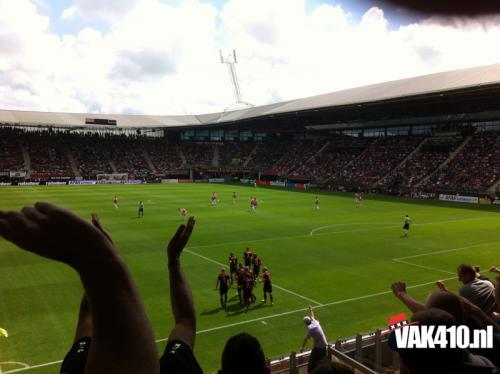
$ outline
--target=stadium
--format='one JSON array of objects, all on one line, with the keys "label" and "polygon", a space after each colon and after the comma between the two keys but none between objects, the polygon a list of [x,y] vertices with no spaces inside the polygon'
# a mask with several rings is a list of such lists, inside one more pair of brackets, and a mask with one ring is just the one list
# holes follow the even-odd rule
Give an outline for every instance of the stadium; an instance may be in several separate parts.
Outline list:
[{"label": "stadium", "polygon": [[[244,331],[259,338],[272,372],[305,372],[310,349],[297,353],[306,331],[302,319],[311,304],[330,344],[328,356],[364,373],[399,372],[398,354],[387,347],[388,318],[399,313],[412,313],[390,290],[393,282],[406,281],[408,292],[420,301],[436,289],[435,282],[442,279],[453,293],[460,287],[455,268],[464,262],[482,267],[484,274],[498,264],[500,164],[500,64],[496,64],[398,80],[274,104],[209,114],[164,116],[37,112],[0,110],[0,170],[2,211],[17,210],[41,200],[64,206],[87,220],[94,210],[113,239],[135,281],[154,331],[158,352],[162,353],[174,318],[170,310],[165,245],[183,219],[180,208],[197,218],[196,228],[181,260],[193,294],[197,323],[195,355],[205,372],[215,372],[220,364],[220,356],[227,338]],[[82,289],[78,275],[65,265],[22,251],[6,241],[1,241],[2,326],[9,331],[9,338],[0,341],[1,372],[56,373],[72,341]],[[228,257],[233,251],[239,259],[245,248],[250,248],[273,274],[274,303],[261,302],[262,281],[255,281],[256,301],[246,310],[238,300],[235,284],[229,288],[229,300],[221,308],[218,291],[213,287],[221,267],[229,268]],[[411,216],[411,230],[401,236],[405,215]],[[137,219],[137,207],[142,201],[144,217]],[[258,200],[258,209],[250,210],[250,198]]]},{"label": "stadium", "polygon": [[[231,374],[306,373],[500,373],[500,265],[498,261],[500,210],[500,51],[497,47],[500,30],[499,6],[494,0],[421,2],[409,0],[356,1],[310,0],[0,0],[0,342],[0,373],[122,374],[207,373]],[[227,69],[235,100],[230,106],[230,91],[223,67]]]}]

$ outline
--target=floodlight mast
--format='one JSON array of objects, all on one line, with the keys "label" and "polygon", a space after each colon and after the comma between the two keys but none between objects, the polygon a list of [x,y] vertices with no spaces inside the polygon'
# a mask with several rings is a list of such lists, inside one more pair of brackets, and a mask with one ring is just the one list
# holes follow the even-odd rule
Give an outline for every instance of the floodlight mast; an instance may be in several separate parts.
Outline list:
[{"label": "floodlight mast", "polygon": [[223,55],[222,50],[219,50],[221,63],[227,65],[228,70],[231,82],[233,88],[233,92],[236,100],[236,103],[225,109],[228,110],[240,109],[246,107],[253,107],[254,105],[243,101],[241,97],[241,93],[239,84],[236,72],[235,65],[237,62],[236,52],[233,48],[232,54],[229,54],[226,56]]}]

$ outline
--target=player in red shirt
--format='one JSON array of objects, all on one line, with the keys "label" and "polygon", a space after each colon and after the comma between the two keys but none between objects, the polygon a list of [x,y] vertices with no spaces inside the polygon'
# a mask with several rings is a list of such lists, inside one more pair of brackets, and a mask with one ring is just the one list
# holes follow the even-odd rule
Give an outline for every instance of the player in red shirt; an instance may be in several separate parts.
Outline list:
[{"label": "player in red shirt", "polygon": [[216,192],[212,192],[211,199],[211,203],[212,207],[216,206],[216,205],[218,201]]},{"label": "player in red shirt", "polygon": [[245,251],[243,253],[244,261],[244,265],[248,267],[250,267],[252,262],[253,254],[248,246]]},{"label": "player in red shirt", "polygon": [[221,271],[218,276],[216,285],[216,289],[219,289],[221,306],[222,308],[226,308],[227,302],[227,295],[229,288],[229,277],[226,272],[225,268],[222,268]]},{"label": "player in red shirt", "polygon": [[232,199],[234,205],[237,201],[237,194],[236,192],[232,192]]},{"label": "player in red shirt", "polygon": [[249,307],[250,307],[251,303],[255,302],[255,297],[252,292],[254,283],[253,282],[253,275],[249,267],[245,265],[243,276],[243,303],[245,308],[245,312],[248,311]]},{"label": "player in red shirt", "polygon": [[253,197],[250,202],[250,208],[251,206],[252,213],[256,213],[257,205],[258,205],[257,200],[255,197]]},{"label": "player in red shirt", "polygon": [[119,205],[119,200],[117,196],[115,194],[113,201],[113,202],[115,209],[118,209]]},{"label": "player in red shirt", "polygon": [[259,274],[260,272],[260,267],[262,262],[260,258],[259,258],[257,254],[253,254],[252,265],[253,266],[252,270],[254,278],[254,284],[258,279]]},{"label": "player in red shirt", "polygon": [[237,296],[238,294],[240,304],[243,304],[243,292],[244,280],[245,272],[242,264],[240,263],[239,262],[239,267],[237,273]]},{"label": "player in red shirt", "polygon": [[236,255],[235,255],[231,251],[229,259],[230,275],[230,280],[232,284],[233,282],[233,275],[237,278],[238,263],[238,259]]},{"label": "player in red shirt", "polygon": [[268,267],[264,267],[263,270],[263,275],[262,277],[264,285],[263,288],[264,297],[262,301],[264,303],[268,302],[267,301],[267,294],[269,293],[271,304],[272,305],[273,305],[272,284],[271,278],[271,274],[267,268]]}]

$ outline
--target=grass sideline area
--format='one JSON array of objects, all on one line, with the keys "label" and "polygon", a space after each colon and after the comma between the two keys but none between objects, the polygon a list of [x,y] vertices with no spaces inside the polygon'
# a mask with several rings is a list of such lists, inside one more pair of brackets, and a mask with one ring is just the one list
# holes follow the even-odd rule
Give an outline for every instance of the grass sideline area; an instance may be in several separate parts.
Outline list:
[{"label": "grass sideline area", "polygon": [[[184,206],[198,221],[182,262],[194,295],[198,321],[198,335],[194,352],[206,373],[214,372],[220,366],[220,355],[227,338],[244,330],[258,337],[269,357],[298,350],[306,331],[302,318],[308,305],[313,305],[329,341],[385,326],[387,317],[406,310],[390,292],[390,283],[403,279],[411,288],[410,293],[421,299],[435,289],[434,281],[444,278],[452,291],[459,288],[454,270],[461,263],[478,264],[485,270],[498,263],[500,244],[500,214],[490,209],[468,209],[452,204],[417,204],[400,200],[366,198],[360,208],[355,207],[352,195],[320,194],[321,210],[314,210],[314,191],[303,193],[287,190],[216,184],[130,185],[10,187],[0,188],[1,209],[19,209],[38,201],[46,201],[62,205],[87,218],[93,210],[100,214],[102,223],[112,236],[133,275],[141,293],[158,341],[158,351],[162,352],[173,322],[170,310],[165,248],[168,240],[182,221],[178,209]],[[82,291],[78,275],[68,267],[25,252],[0,239],[0,326],[8,330],[10,337],[0,339],[0,365],[2,373],[21,372],[36,374],[58,372],[60,361],[71,345]],[[231,250],[241,258],[246,245],[256,252],[273,275],[275,305],[262,304],[262,283],[254,290],[258,300],[246,314],[239,305],[234,289],[230,290],[227,312],[220,308],[218,293],[215,289],[216,278],[222,264],[226,265]],[[409,236],[401,238],[403,219],[408,213],[413,221]],[[259,202],[256,215],[251,213],[249,203],[250,196],[256,196]],[[137,219],[137,207],[140,200],[145,202],[145,217]],[[211,191],[217,191],[220,202],[216,208],[210,206]],[[115,193],[120,199],[119,210],[112,207]],[[239,200],[235,205],[231,199],[231,191],[238,192]],[[18,371],[25,365],[42,365],[49,365]]]}]

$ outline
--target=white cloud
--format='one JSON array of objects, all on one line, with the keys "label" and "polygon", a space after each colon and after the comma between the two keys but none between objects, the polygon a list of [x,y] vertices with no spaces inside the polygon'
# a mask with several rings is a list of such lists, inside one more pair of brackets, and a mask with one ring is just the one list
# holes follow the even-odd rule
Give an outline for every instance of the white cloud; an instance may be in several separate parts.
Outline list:
[{"label": "white cloud", "polygon": [[76,3],[63,10],[61,15],[61,19],[66,20],[70,20],[78,16],[88,20],[95,18],[100,18],[109,21],[113,21],[118,19],[133,9],[136,3],[136,0],[77,0]]},{"label": "white cloud", "polygon": [[40,110],[122,112],[161,114],[205,113],[223,110],[234,101],[226,68],[220,64],[218,50],[237,49],[238,57],[237,71],[244,99],[258,105],[328,92],[350,87],[457,68],[500,62],[500,22],[498,17],[485,17],[473,20],[463,18],[443,19],[434,18],[418,23],[391,29],[382,9],[374,7],[368,10],[358,22],[339,5],[319,5],[306,13],[305,0],[228,0],[221,10],[200,0],[185,0],[176,6],[163,3],[158,0],[79,0],[62,12],[61,17],[65,22],[82,21],[97,17],[109,24],[108,32],[85,28],[75,35],[55,35],[49,18],[38,13],[36,4],[28,0],[0,1],[0,108]]},{"label": "white cloud", "polygon": [[79,9],[77,5],[73,5],[69,7],[65,9],[64,9],[61,15],[61,19],[65,20],[69,20],[74,19],[77,15],[79,11]]}]

